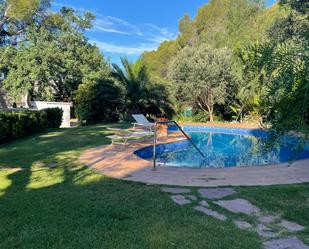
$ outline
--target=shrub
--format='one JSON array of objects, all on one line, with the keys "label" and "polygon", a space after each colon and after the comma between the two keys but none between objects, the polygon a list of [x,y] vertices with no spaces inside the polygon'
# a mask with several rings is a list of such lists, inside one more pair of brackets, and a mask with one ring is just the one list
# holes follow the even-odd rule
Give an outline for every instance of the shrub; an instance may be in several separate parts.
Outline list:
[{"label": "shrub", "polygon": [[32,111],[28,110],[15,112],[0,112],[0,144],[7,142],[30,135],[36,133],[44,131],[47,128],[55,128],[60,126],[61,122],[59,124],[59,119],[62,120],[62,110],[59,111],[58,108],[50,108],[46,110],[36,111]]},{"label": "shrub", "polygon": [[180,114],[180,115],[176,117],[176,120],[179,122],[184,122],[182,123],[189,122],[193,122],[193,117],[189,117],[185,116],[182,114]]},{"label": "shrub", "polygon": [[209,117],[208,113],[207,113],[204,111],[199,109],[194,113],[193,120],[194,122],[207,123],[209,121]]},{"label": "shrub", "polygon": [[77,91],[75,101],[75,112],[80,122],[86,121],[87,124],[92,123],[104,123],[118,121],[119,117],[120,110],[122,106],[121,90],[112,80],[108,79],[101,79],[94,82],[88,82],[80,85]]},{"label": "shrub", "polygon": [[47,117],[47,128],[59,128],[61,125],[62,121],[63,111],[62,109],[57,107],[58,108],[47,108],[43,110],[46,113]]}]

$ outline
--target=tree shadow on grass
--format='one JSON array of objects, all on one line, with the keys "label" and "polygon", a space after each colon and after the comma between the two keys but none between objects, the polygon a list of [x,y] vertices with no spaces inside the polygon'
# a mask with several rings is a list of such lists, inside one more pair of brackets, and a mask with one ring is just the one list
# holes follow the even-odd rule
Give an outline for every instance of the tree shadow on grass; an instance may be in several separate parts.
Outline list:
[{"label": "tree shadow on grass", "polygon": [[41,134],[0,147],[0,166],[4,168],[5,176],[10,183],[0,197],[0,248],[28,248],[40,249],[45,248],[66,249],[93,248],[119,248],[123,249],[134,248],[173,248],[182,249],[207,248],[211,249],[234,248],[260,248],[260,240],[252,233],[239,231],[229,222],[223,224],[219,221],[208,218],[194,211],[191,206],[185,207],[176,206],[167,195],[161,193],[159,187],[108,179],[94,172],[80,163],[78,157],[81,151],[87,148],[101,145],[109,141],[105,137],[107,131],[105,125],[64,130],[56,130],[45,134]]},{"label": "tree shadow on grass", "polygon": [[198,248],[220,249],[225,248],[260,248],[260,241],[251,233],[239,231],[229,222],[224,223],[207,217],[193,211],[192,207],[178,207],[166,195],[161,193],[157,187],[108,179],[93,173],[87,168],[81,168],[74,170],[68,170],[64,172],[65,180],[60,183],[36,189],[27,189],[22,179],[29,178],[28,172],[23,170],[14,173],[9,176],[13,183],[4,196],[0,198],[0,218],[1,222],[0,235],[0,248],[37,248],[73,249],[84,248],[142,248],[175,248],[179,249]]},{"label": "tree shadow on grass", "polygon": [[68,129],[56,129],[49,132],[35,135],[25,138],[0,146],[0,167],[7,167],[5,168],[15,167],[30,168],[34,162],[48,159],[53,157],[58,153],[62,153],[70,151],[75,151],[79,152],[87,148],[106,144],[111,141],[104,136],[111,132],[107,130],[107,126],[103,125],[98,125],[96,126],[90,126]]}]

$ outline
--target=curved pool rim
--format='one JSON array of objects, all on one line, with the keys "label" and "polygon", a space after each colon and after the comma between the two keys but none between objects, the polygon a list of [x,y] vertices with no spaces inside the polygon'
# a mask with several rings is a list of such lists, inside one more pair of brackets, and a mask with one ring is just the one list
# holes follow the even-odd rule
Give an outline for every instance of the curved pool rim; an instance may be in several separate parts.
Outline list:
[{"label": "curved pool rim", "polygon": [[[255,128],[238,128],[215,126],[206,126],[187,125],[180,127],[186,132],[199,132],[224,134],[235,135],[248,136],[252,136],[261,138],[265,138],[269,135],[269,130],[265,129]],[[177,141],[166,143],[158,144],[156,147],[156,152],[158,156],[162,153],[173,152],[180,149],[185,148],[190,142],[184,138],[184,139]],[[133,154],[140,158],[145,160],[149,160],[153,158],[153,146],[151,145],[136,149]],[[309,161],[309,153],[308,156],[291,161],[287,162],[283,162],[264,164],[259,164],[247,166],[238,166],[226,167],[229,168],[245,168],[275,166],[283,165],[288,163],[289,164],[299,161]],[[184,165],[175,167],[168,164],[167,168],[180,168],[201,169],[201,167],[188,167]],[[309,150],[309,142],[308,140],[303,149],[307,151]],[[206,167],[205,169],[211,170],[212,169],[225,169],[225,167],[214,168],[212,167]],[[168,128],[172,132],[177,130],[174,126]],[[286,135],[290,138],[297,138],[297,135]]]}]

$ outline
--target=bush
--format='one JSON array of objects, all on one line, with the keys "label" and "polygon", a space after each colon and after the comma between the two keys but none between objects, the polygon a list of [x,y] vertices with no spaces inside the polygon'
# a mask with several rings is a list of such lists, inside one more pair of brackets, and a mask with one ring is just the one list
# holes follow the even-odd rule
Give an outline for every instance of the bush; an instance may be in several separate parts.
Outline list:
[{"label": "bush", "polygon": [[176,120],[179,122],[184,122],[182,123],[189,122],[193,122],[193,117],[189,117],[185,116],[182,114],[180,114],[180,115],[176,117]]},{"label": "bush", "polygon": [[204,111],[199,109],[194,113],[193,120],[194,122],[207,123],[209,121],[209,117],[208,113],[207,113]]},{"label": "bush", "polygon": [[60,111],[56,108],[50,108],[46,110],[36,111],[30,111],[30,110],[14,112],[0,112],[0,144],[7,142],[30,135],[36,133],[44,131],[47,128],[56,128],[60,126],[61,122],[59,124],[59,119],[62,120],[62,110]]},{"label": "bush", "polygon": [[122,105],[121,89],[110,79],[101,79],[94,82],[88,82],[80,85],[77,91],[75,99],[75,112],[79,122],[83,123],[85,120],[87,124],[96,123],[101,123],[114,122],[119,120],[120,112]]},{"label": "bush", "polygon": [[47,117],[47,124],[46,128],[59,128],[61,125],[62,121],[63,111],[62,109],[57,107],[58,108],[47,108],[43,110],[46,113]]}]

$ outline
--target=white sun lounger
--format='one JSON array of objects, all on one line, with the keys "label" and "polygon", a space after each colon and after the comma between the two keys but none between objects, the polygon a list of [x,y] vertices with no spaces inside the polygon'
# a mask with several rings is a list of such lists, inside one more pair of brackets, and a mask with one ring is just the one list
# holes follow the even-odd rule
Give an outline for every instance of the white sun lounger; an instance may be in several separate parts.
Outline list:
[{"label": "white sun lounger", "polygon": [[136,123],[132,124],[134,125],[133,127],[134,129],[138,126],[152,130],[153,126],[154,128],[155,123],[153,123],[149,122],[143,114],[134,114],[131,116],[135,119]]},{"label": "white sun lounger", "polygon": [[109,129],[115,133],[114,135],[107,136],[108,139],[109,137],[112,141],[112,145],[115,144],[120,144],[126,146],[130,140],[137,140],[149,138],[153,136],[153,132],[148,131],[134,132],[128,130],[118,129],[111,129],[113,128]]}]

